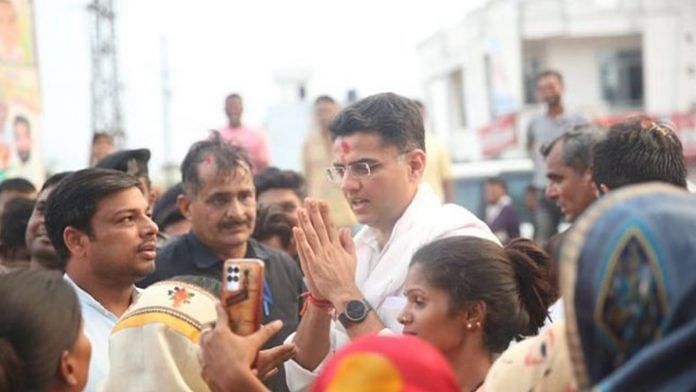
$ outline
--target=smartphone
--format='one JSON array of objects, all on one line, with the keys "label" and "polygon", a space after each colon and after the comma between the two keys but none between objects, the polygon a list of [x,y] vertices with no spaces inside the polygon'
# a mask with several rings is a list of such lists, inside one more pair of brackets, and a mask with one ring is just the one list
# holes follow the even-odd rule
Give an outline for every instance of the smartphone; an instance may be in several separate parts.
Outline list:
[{"label": "smartphone", "polygon": [[231,330],[237,334],[244,336],[251,334],[260,328],[262,317],[262,312],[264,276],[264,264],[262,260],[256,259],[229,259],[224,262],[222,278],[221,301],[227,312]]}]

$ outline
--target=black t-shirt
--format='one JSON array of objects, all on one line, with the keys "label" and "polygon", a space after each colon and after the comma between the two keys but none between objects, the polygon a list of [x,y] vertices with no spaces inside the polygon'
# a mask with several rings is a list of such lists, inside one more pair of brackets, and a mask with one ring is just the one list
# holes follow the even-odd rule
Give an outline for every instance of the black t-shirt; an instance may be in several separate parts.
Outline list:
[{"label": "black t-shirt", "polygon": [[[254,240],[249,239],[245,258],[257,258],[263,260],[265,264],[265,271],[266,285],[270,290],[269,313],[264,312],[264,323],[279,319],[284,322],[283,330],[271,340],[279,344],[292,332],[296,329],[299,320],[300,296],[304,289],[304,285],[301,271],[297,263],[287,255],[271,248]],[[155,271],[137,285],[142,287],[180,275],[192,275],[205,276],[213,279],[220,280],[222,275],[222,260],[199,240],[192,231],[171,242],[158,251]]]}]

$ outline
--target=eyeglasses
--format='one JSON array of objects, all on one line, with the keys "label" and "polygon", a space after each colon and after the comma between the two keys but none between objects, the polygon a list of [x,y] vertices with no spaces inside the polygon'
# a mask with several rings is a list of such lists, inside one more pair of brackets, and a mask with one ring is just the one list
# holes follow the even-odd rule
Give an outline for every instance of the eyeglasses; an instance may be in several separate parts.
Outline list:
[{"label": "eyeglasses", "polygon": [[377,167],[381,165],[381,163],[376,163],[370,164],[366,162],[358,162],[344,166],[333,166],[327,169],[327,176],[330,181],[336,183],[340,183],[346,174],[346,172],[350,172],[354,177],[362,179],[367,178],[371,175],[373,170]]}]

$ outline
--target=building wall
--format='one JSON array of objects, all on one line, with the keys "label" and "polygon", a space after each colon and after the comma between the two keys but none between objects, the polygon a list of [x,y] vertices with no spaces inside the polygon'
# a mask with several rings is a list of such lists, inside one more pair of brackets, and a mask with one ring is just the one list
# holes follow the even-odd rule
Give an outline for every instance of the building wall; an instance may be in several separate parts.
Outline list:
[{"label": "building wall", "polygon": [[599,61],[601,55],[624,49],[641,49],[641,37],[637,35],[631,36],[604,37],[598,38],[558,38],[530,41],[525,41],[525,47],[532,46],[534,51],[528,56],[539,56],[539,61],[542,69],[548,68],[557,70],[563,74],[566,94],[564,96],[564,102],[570,110],[583,113],[588,116],[605,114],[612,110],[603,100],[601,93],[600,68]]},{"label": "building wall", "polygon": [[[487,79],[486,56],[494,58],[504,71],[504,83],[516,111],[520,112],[519,129],[537,106],[524,103],[524,66],[530,58],[536,58],[540,68],[555,68],[565,75],[566,87],[565,103],[570,110],[591,117],[634,109],[659,114],[696,108],[696,0],[604,0],[586,1],[564,0],[491,0],[482,8],[468,15],[453,28],[438,32],[419,46],[425,96],[433,117],[432,122],[437,132],[450,139],[455,159],[469,160],[478,158],[476,129],[492,121],[496,103],[491,97],[496,85]],[[641,51],[643,72],[643,106],[633,108],[610,106],[602,98],[600,58],[606,54],[627,49]],[[463,74],[461,86],[453,85],[450,75],[459,68]],[[463,106],[465,121],[463,125],[454,114],[457,104]],[[453,99],[452,90],[460,88],[463,103]],[[520,142],[525,137],[520,130]]]},{"label": "building wall", "polygon": [[573,0],[524,0],[519,2],[521,10],[521,19],[522,35],[528,39],[542,39],[556,37],[569,37],[586,36],[599,37],[607,35],[619,35],[630,34],[638,32],[641,24],[640,17],[644,11],[644,3],[659,1],[666,3],[670,1],[662,0],[585,0],[581,1]]},{"label": "building wall", "polygon": [[[503,114],[516,110],[523,100],[523,88],[521,74],[521,43],[518,25],[518,9],[513,1],[493,1],[483,9],[475,12],[452,29],[439,32],[419,46],[426,104],[430,109],[430,121],[434,131],[450,141],[452,157],[457,160],[475,160],[481,158],[475,130],[491,121],[494,114]],[[452,77],[457,72],[461,72],[461,81]]]},{"label": "building wall", "polygon": [[644,66],[647,73],[646,82],[647,92],[646,111],[661,113],[676,110],[683,111],[696,106],[696,0],[687,0],[682,2],[680,8],[675,6],[666,10],[658,10],[647,14],[644,21]]}]

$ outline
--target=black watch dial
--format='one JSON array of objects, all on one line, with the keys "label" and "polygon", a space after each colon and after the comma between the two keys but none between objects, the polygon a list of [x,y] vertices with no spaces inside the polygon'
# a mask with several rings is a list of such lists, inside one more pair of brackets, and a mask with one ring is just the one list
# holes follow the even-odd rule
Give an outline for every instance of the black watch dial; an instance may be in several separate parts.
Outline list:
[{"label": "black watch dial", "polygon": [[367,312],[367,308],[363,302],[358,300],[350,300],[346,305],[345,313],[348,318],[352,321],[361,321],[365,316]]}]

